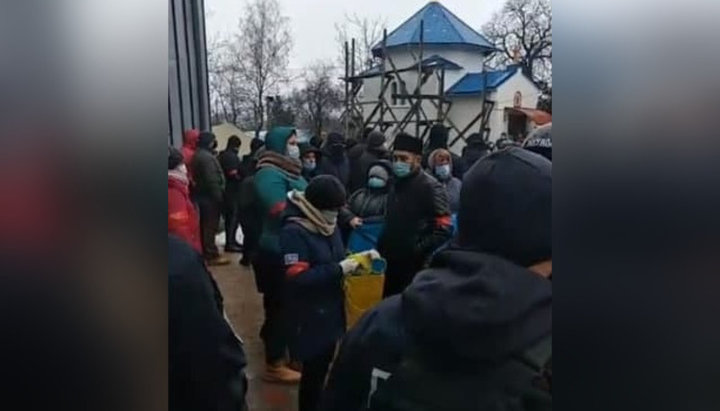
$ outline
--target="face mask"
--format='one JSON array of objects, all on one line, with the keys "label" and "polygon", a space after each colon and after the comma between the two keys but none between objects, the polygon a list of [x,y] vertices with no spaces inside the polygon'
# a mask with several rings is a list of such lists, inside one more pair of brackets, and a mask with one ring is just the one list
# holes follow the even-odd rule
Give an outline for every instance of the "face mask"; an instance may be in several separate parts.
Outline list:
[{"label": "face mask", "polygon": [[338,211],[334,210],[321,210],[321,212],[325,220],[330,224],[336,224],[338,215]]},{"label": "face mask", "polygon": [[299,159],[300,157],[300,150],[298,146],[296,145],[288,145],[286,150],[288,156],[295,159]]},{"label": "face mask", "polygon": [[183,162],[181,165],[176,168],[184,175],[187,175],[187,168],[185,164]]},{"label": "face mask", "polygon": [[411,165],[407,163],[403,162],[394,162],[393,165],[393,171],[396,176],[400,178],[402,178],[408,176],[411,172]]},{"label": "face mask", "polygon": [[444,165],[439,165],[435,167],[435,172],[436,176],[443,180],[448,178],[450,175],[451,171],[449,163]]},{"label": "face mask", "polygon": [[316,161],[314,160],[304,160],[303,162],[303,166],[306,170],[311,171],[315,169],[316,167]]},{"label": "face mask", "polygon": [[386,181],[378,177],[370,177],[368,180],[368,187],[373,188],[382,188],[386,186]]}]

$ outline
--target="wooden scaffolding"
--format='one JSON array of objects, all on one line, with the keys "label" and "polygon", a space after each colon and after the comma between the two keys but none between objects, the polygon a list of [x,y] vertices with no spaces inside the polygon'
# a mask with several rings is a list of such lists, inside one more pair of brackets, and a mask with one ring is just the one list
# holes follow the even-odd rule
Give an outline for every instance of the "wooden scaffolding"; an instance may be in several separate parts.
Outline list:
[{"label": "wooden scaffolding", "polygon": [[[455,124],[448,116],[453,103],[445,94],[445,75],[447,63],[424,60],[424,22],[421,20],[419,45],[417,54],[410,50],[413,61],[408,67],[398,68],[393,60],[387,53],[387,30],[383,31],[381,63],[365,73],[356,74],[355,59],[356,48],[354,38],[344,44],[345,64],[345,74],[343,78],[345,85],[344,110],[341,116],[346,136],[356,136],[366,129],[379,130],[386,134],[390,145],[398,133],[406,131],[419,137],[426,143],[428,133],[432,125],[441,124],[449,128],[449,147],[473,133],[479,131],[486,141],[489,134],[488,119],[495,103],[486,99],[485,87],[483,87],[482,102],[472,120],[462,128]],[[365,80],[380,77],[380,87],[376,100],[367,100],[359,95]],[[412,91],[408,92],[400,73],[417,71],[417,81]],[[403,107],[402,113],[390,103],[389,99],[402,99],[408,102],[409,108]],[[429,91],[428,80],[434,76],[437,80],[437,87]],[[393,82],[402,88],[396,92],[387,93]],[[365,115],[363,107],[369,107],[369,115]]]}]

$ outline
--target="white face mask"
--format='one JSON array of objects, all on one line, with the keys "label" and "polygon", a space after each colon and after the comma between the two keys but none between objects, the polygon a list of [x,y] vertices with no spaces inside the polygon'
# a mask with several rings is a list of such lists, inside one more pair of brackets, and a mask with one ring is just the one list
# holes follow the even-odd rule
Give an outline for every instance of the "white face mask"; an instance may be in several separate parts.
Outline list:
[{"label": "white face mask", "polygon": [[300,157],[300,150],[298,146],[296,145],[288,145],[287,148],[287,155],[292,158],[297,159],[301,158]]},{"label": "white face mask", "polygon": [[337,222],[338,213],[340,213],[336,210],[321,210],[321,212],[326,221],[330,224],[336,224]]}]

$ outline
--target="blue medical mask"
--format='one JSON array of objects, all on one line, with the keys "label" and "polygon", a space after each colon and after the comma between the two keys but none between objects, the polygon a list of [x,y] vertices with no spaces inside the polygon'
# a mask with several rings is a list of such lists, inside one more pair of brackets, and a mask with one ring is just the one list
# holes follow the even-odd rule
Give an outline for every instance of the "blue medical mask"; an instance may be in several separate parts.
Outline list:
[{"label": "blue medical mask", "polygon": [[370,177],[368,180],[368,187],[371,188],[384,188],[386,185],[386,181],[381,178],[377,177]]},{"label": "blue medical mask", "polygon": [[298,146],[296,145],[288,145],[287,148],[287,155],[292,158],[297,159],[301,158],[300,157],[300,150]]},{"label": "blue medical mask", "polygon": [[397,177],[402,178],[406,177],[407,176],[411,173],[411,165],[407,163],[403,162],[394,162],[393,165],[393,172]]},{"label": "blue medical mask", "polygon": [[316,167],[316,161],[314,160],[304,160],[303,162],[303,166],[305,170],[311,171],[315,169]]},{"label": "blue medical mask", "polygon": [[443,165],[439,165],[435,167],[435,175],[442,180],[449,178],[451,173],[451,169],[449,164],[445,164]]}]

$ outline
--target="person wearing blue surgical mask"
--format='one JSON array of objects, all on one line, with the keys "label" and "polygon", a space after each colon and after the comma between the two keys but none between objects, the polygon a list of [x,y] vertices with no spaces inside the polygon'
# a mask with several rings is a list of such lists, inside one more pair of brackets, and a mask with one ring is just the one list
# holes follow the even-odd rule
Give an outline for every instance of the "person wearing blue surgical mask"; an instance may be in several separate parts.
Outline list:
[{"label": "person wearing blue surgical mask", "polygon": [[434,178],[423,171],[421,167],[423,144],[421,140],[405,133],[400,133],[394,138],[392,170],[394,177],[387,203],[385,225],[378,241],[378,250],[387,262],[384,297],[401,293],[411,282],[416,273],[420,271],[429,260],[434,251],[451,238],[452,221],[445,188]]},{"label": "person wearing blue surgical mask", "polygon": [[366,182],[365,187],[361,188],[353,193],[348,201],[349,208],[353,215],[362,219],[377,218],[383,218],[385,215],[389,190],[391,184],[392,164],[386,160],[380,160],[371,164],[366,175]]},{"label": "person wearing blue surgical mask", "polygon": [[448,150],[442,149],[436,149],[429,154],[428,161],[428,166],[432,175],[444,186],[447,192],[450,209],[453,214],[459,210],[459,199],[462,182],[459,178],[453,176],[452,171],[453,171],[452,156]]}]

